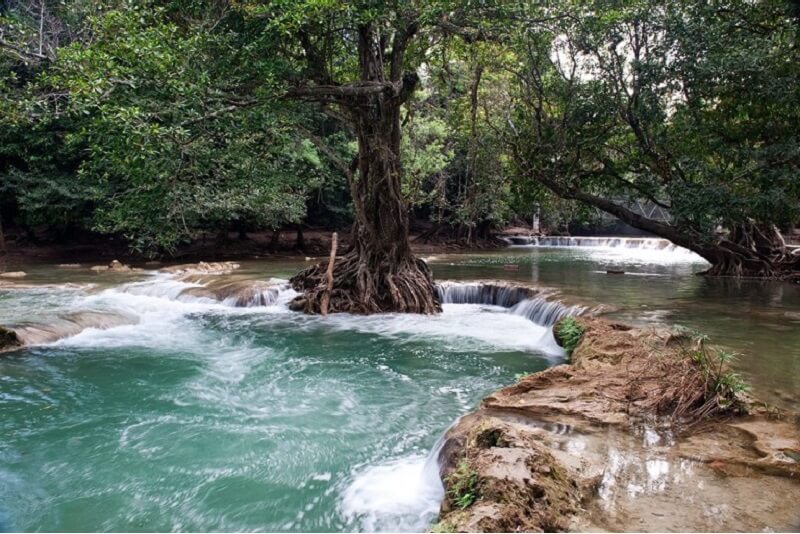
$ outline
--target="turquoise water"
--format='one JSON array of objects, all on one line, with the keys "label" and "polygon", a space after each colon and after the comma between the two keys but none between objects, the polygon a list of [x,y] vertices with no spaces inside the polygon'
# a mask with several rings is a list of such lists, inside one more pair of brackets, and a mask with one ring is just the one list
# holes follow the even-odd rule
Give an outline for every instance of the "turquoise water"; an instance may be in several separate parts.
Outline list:
[{"label": "turquoise water", "polygon": [[[138,295],[112,288],[91,294],[53,291],[52,306],[64,309],[120,309],[139,315],[141,323],[105,331],[90,330],[55,344],[17,352],[0,359],[0,508],[10,529],[29,531],[265,530],[269,531],[424,530],[437,513],[441,492],[436,466],[425,461],[440,435],[457,417],[473,408],[482,396],[513,380],[514,374],[542,369],[559,359],[546,329],[502,310],[470,305],[449,305],[440,317],[308,317],[288,312],[285,307],[238,309],[203,302],[187,303],[170,300],[171,283],[158,279],[127,287]],[[38,291],[35,299],[23,292],[3,295],[20,309],[47,300],[46,292]]]},{"label": "turquoise water", "polygon": [[[0,323],[80,309],[120,310],[137,316],[140,323],[104,331],[92,330],[58,342],[5,355],[0,361],[0,527],[8,530],[39,531],[267,530],[273,531],[401,530],[424,531],[436,515],[442,490],[431,454],[444,430],[488,393],[513,381],[515,374],[535,371],[563,360],[548,330],[502,308],[474,305],[446,305],[442,316],[309,317],[291,313],[285,307],[290,291],[274,306],[239,310],[208,301],[175,301],[181,285],[162,276],[114,277],[32,267],[29,282],[95,282],[92,288],[0,291]],[[677,323],[702,330],[744,354],[736,364],[753,381],[756,392],[796,400],[800,375],[800,325],[790,314],[800,310],[800,288],[786,284],[732,284],[691,275],[705,266],[691,256],[661,251],[514,248],[496,252],[428,258],[438,278],[471,279],[501,278],[557,287],[567,300],[615,306],[613,316],[642,323]],[[302,262],[245,262],[237,277],[288,277]],[[605,269],[623,266],[629,275],[607,275]]]}]

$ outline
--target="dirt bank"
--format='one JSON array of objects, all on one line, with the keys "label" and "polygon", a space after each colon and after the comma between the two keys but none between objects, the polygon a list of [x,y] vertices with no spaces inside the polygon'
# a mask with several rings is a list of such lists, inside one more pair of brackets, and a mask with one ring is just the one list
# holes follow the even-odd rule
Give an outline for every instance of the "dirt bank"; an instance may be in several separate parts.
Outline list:
[{"label": "dirt bank", "polygon": [[654,329],[637,329],[596,319],[572,319],[572,324],[557,336],[562,344],[575,346],[570,362],[530,376],[485,398],[477,412],[463,418],[448,433],[439,458],[446,496],[434,531],[560,531],[573,530],[664,531],[793,530],[800,519],[800,428],[796,415],[777,412],[746,397],[736,376],[726,371],[725,356],[684,335]]}]

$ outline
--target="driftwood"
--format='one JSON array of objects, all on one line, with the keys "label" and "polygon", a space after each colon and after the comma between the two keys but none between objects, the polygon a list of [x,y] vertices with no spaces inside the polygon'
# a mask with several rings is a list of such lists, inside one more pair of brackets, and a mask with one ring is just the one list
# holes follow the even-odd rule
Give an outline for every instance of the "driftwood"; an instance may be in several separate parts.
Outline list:
[{"label": "driftwood", "polygon": [[322,316],[327,315],[330,298],[330,293],[332,289],[334,281],[333,273],[337,248],[338,235],[335,231],[332,235],[330,257],[326,275],[326,287],[321,296],[320,303],[320,312]]}]

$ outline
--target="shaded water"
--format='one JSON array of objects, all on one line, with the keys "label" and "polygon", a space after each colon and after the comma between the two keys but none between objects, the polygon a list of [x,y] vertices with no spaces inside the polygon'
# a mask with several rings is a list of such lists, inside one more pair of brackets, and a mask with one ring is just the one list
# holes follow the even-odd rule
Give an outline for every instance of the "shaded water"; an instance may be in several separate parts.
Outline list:
[{"label": "shaded water", "polygon": [[[78,310],[113,310],[136,315],[140,322],[103,331],[92,330],[52,344],[22,350],[0,357],[0,510],[6,528],[22,530],[305,530],[424,530],[436,514],[442,491],[429,457],[439,436],[458,416],[472,410],[484,395],[513,381],[515,374],[539,370],[562,360],[548,330],[503,307],[471,304],[447,304],[441,316],[308,317],[288,312],[284,304],[292,295],[284,291],[273,306],[239,309],[201,298],[176,300],[186,285],[158,276],[101,274],[31,267],[26,282],[73,282],[97,284],[92,288],[0,291],[0,324]],[[690,275],[705,266],[690,255],[674,250],[518,247],[495,252],[428,258],[438,278],[518,280],[558,288],[566,299],[589,305],[603,303],[620,308],[614,315],[638,322],[678,323],[708,332],[713,339],[745,354],[736,363],[755,384],[756,394],[799,398],[800,320],[790,315],[800,310],[800,287],[784,284],[714,281]],[[303,262],[246,262],[233,278],[289,277]],[[630,275],[606,275],[607,268],[624,268]]]}]

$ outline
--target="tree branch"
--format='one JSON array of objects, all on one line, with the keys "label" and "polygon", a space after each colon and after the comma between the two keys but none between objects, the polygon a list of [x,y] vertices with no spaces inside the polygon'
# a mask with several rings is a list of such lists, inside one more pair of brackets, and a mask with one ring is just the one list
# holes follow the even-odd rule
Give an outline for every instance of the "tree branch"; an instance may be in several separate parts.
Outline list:
[{"label": "tree branch", "polygon": [[200,123],[208,120],[212,120],[231,112],[241,109],[253,106],[261,102],[257,100],[250,100],[246,101],[235,103],[208,113],[196,118],[188,119],[180,123],[180,127],[185,127]]},{"label": "tree branch", "polygon": [[402,75],[402,71],[404,55],[409,42],[418,31],[418,24],[415,18],[403,30],[396,33],[393,40],[390,63],[390,80],[394,82],[399,81]]},{"label": "tree branch", "polygon": [[42,53],[39,53],[26,50],[25,49],[2,39],[0,39],[0,47],[10,52],[23,61],[28,61],[32,60],[39,61],[48,61],[52,58]]}]

